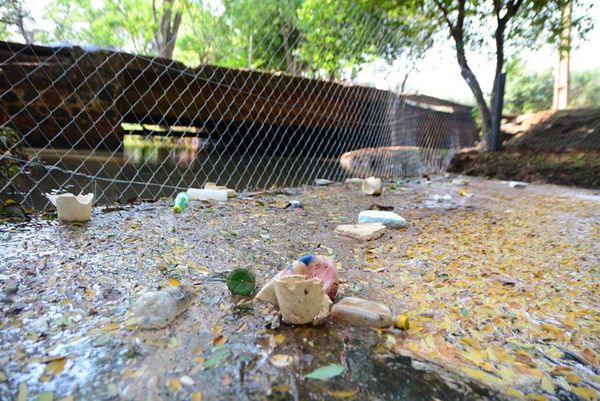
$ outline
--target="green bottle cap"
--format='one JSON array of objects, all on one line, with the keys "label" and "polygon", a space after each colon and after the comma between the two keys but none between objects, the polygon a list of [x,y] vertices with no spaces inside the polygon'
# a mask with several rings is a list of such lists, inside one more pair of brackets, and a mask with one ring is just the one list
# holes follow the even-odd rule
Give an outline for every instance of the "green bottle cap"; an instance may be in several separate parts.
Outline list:
[{"label": "green bottle cap", "polygon": [[236,268],[229,273],[227,277],[227,287],[233,294],[246,296],[251,294],[255,286],[255,277],[253,273],[249,270],[245,268]]}]

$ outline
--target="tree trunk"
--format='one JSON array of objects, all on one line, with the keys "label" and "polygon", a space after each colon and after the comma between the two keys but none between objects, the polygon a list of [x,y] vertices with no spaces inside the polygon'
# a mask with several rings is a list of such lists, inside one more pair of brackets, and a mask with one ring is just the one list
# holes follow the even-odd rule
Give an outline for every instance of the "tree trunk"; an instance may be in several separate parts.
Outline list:
[{"label": "tree trunk", "polygon": [[455,38],[457,57],[458,64],[461,69],[461,75],[469,87],[475,98],[482,121],[482,129],[485,138],[491,131],[492,125],[492,119],[490,110],[487,104],[479,83],[475,75],[468,64],[466,57],[462,40],[458,40]]},{"label": "tree trunk", "polygon": [[[498,97],[496,92],[499,87],[499,81],[502,74],[504,63],[504,43],[505,39],[504,34],[506,26],[505,21],[500,18],[498,13],[497,16],[497,21],[498,25],[494,34],[496,45],[496,64],[493,84],[491,93],[490,102],[491,116],[500,116],[500,120],[501,120],[502,110],[498,110],[496,109],[502,105],[495,104]],[[489,143],[501,145],[500,139],[495,139],[490,136],[486,136],[489,146]],[[493,132],[497,132],[499,136],[500,130],[494,131],[494,126],[487,135],[492,135]],[[500,124],[502,121],[496,121],[492,118],[492,125]],[[492,149],[496,151],[501,149]],[[505,90],[502,86],[501,90]]]},{"label": "tree trunk", "polygon": [[[181,10],[173,10],[175,0],[163,0],[162,13],[160,20],[160,24],[156,36],[156,41],[158,53],[158,56],[164,58],[172,59],[179,28],[181,22],[182,16]],[[155,13],[154,1],[153,3],[153,12]]]},{"label": "tree trunk", "polygon": [[282,36],[284,52],[286,63],[286,69],[289,73],[294,74],[295,72],[295,67],[289,43],[289,39],[290,33],[286,23],[282,23],[280,27],[280,32]]}]

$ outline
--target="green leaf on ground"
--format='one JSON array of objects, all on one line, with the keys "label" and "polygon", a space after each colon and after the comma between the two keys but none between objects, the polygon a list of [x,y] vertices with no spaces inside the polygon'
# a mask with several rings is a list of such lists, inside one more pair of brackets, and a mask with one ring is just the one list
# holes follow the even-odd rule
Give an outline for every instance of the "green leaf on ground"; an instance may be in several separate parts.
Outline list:
[{"label": "green leaf on ground", "polygon": [[320,380],[324,381],[339,375],[344,372],[344,367],[339,364],[332,364],[330,365],[323,366],[306,375],[305,378],[309,379]]},{"label": "green leaf on ground", "polygon": [[223,347],[215,347],[211,355],[203,364],[203,368],[207,369],[212,368],[220,364],[230,353],[230,349]]}]

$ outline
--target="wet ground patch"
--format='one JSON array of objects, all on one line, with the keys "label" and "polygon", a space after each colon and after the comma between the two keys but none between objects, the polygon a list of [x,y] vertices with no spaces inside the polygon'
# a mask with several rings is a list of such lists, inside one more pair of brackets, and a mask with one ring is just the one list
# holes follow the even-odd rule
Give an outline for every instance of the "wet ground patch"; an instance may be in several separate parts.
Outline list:
[{"label": "wet ground patch", "polygon": [[[321,188],[304,188],[294,192],[268,193],[223,204],[196,203],[185,213],[173,215],[168,202],[122,206],[106,214],[99,207],[89,223],[76,226],[42,219],[1,226],[0,311],[0,399],[33,399],[118,400],[179,400],[246,399],[251,400],[418,399],[463,400],[524,398],[537,399],[594,399],[600,389],[598,366],[600,309],[596,296],[599,283],[600,196],[592,192],[548,186],[530,186],[520,191],[500,182],[473,179],[468,187],[455,186],[443,177],[393,186],[380,198],[364,196],[357,187],[338,184]],[[409,331],[354,328],[330,321],[319,327],[294,327],[277,322],[273,308],[246,297],[231,296],[224,281],[228,271],[239,266],[253,269],[260,285],[295,258],[309,251],[335,257],[341,282],[339,297],[353,295],[384,302],[410,316],[412,325]],[[197,295],[191,307],[166,329],[143,331],[131,326],[129,307],[143,291],[182,283],[194,287]],[[356,222],[357,213],[375,203],[391,207],[409,221],[408,228],[388,231],[380,239],[365,243],[334,234],[336,225]],[[332,363],[341,365],[344,372],[326,381],[304,378],[309,372]],[[291,198],[303,201],[304,210],[284,208]],[[439,202],[431,199],[434,194],[450,194],[452,200]]]}]

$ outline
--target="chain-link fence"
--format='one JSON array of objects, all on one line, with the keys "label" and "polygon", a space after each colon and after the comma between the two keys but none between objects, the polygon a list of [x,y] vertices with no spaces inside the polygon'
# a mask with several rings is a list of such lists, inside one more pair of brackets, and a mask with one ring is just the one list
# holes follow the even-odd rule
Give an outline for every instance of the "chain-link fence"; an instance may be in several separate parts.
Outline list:
[{"label": "chain-link fence", "polygon": [[[375,59],[410,58],[393,23],[377,20],[377,14],[348,3],[342,17],[298,8],[282,9],[277,2],[224,1],[219,10],[202,7],[201,19],[196,3],[187,3],[178,11],[176,2],[165,0],[158,12],[155,2],[138,1],[152,10],[148,26],[142,25],[149,44],[143,49],[131,49],[132,33],[117,32],[117,48],[90,46],[93,40],[106,44],[107,39],[99,34],[116,23],[106,4],[122,4],[107,0],[103,13],[89,2],[50,1],[46,6],[46,39],[24,44],[8,41],[0,42],[0,113],[2,128],[0,194],[39,209],[48,205],[44,194],[51,191],[94,192],[98,204],[133,198],[154,198],[192,187],[201,187],[209,181],[240,190],[307,184],[319,177],[338,181],[351,176],[411,176],[444,169],[458,148],[473,145],[478,135],[469,107],[421,95],[412,95],[353,84],[352,80]],[[254,13],[249,35],[239,34],[246,21],[230,14],[244,4]],[[237,39],[228,35],[243,37],[243,43],[228,49]],[[388,75],[405,73],[389,68]],[[198,57],[190,63],[190,51]],[[199,35],[205,42],[193,42]]]}]

